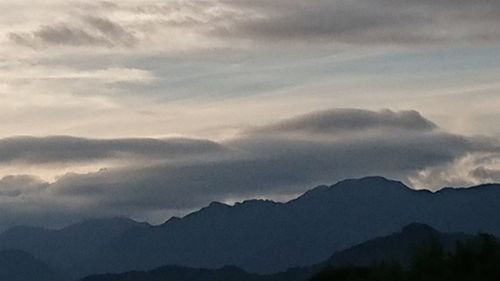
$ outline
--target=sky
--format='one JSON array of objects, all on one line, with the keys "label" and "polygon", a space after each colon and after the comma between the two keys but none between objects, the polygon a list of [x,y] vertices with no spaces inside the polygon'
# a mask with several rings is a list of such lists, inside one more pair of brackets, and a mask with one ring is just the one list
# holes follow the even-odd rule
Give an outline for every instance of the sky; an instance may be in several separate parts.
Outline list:
[{"label": "sky", "polygon": [[349,0],[314,0],[64,1],[56,0],[10,1],[0,0],[0,214],[0,229],[19,224],[57,227],[91,217],[124,216],[159,224],[173,215],[182,215],[215,201],[232,202],[253,198],[287,200],[318,184],[330,184],[346,178],[378,175],[400,180],[414,188],[436,190],[446,186],[462,187],[500,181],[500,2],[495,0]]}]

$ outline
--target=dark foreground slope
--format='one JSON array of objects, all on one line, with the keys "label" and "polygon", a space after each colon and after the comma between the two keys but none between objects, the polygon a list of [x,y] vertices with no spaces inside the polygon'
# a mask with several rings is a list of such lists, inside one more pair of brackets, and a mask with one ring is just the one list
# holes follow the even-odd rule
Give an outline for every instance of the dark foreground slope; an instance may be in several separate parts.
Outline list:
[{"label": "dark foreground slope", "polygon": [[490,235],[482,234],[458,243],[452,252],[447,251],[438,241],[432,241],[430,245],[424,246],[413,256],[412,261],[408,266],[402,266],[396,263],[382,263],[366,266],[330,267],[325,268],[311,278],[311,281],[386,281],[388,280],[395,281],[495,281],[500,280],[500,245],[497,239]]},{"label": "dark foreground slope", "polygon": [[443,248],[447,252],[453,251],[458,242],[473,238],[474,236],[460,233],[442,233],[427,225],[414,223],[406,226],[402,228],[401,232],[378,238],[373,239],[342,251],[336,253],[324,262],[317,266],[322,267],[368,266],[381,263],[396,263],[406,267],[411,264],[414,254],[419,252],[427,245],[434,243],[439,243]]},{"label": "dark foreground slope", "polygon": [[249,273],[237,267],[225,267],[218,269],[197,269],[175,266],[165,266],[160,268],[146,272],[142,271],[129,272],[120,274],[108,274],[92,276],[83,279],[83,281],[163,281],[167,280],[172,281],[223,281],[262,281],[264,277],[256,274]]},{"label": "dark foreground slope", "polygon": [[339,268],[357,266],[370,266],[382,263],[397,263],[407,266],[411,263],[411,257],[421,249],[436,242],[444,246],[444,249],[452,250],[458,241],[463,241],[472,237],[461,234],[455,234],[441,233],[428,226],[419,224],[413,224],[406,227],[400,232],[383,237],[371,240],[343,251],[336,253],[324,262],[308,267],[295,268],[279,273],[264,275],[249,273],[237,267],[224,267],[220,269],[197,269],[174,266],[166,266],[148,272],[142,271],[129,272],[120,274],[112,274],[89,276],[82,281],[183,281],[187,280],[194,281],[223,281],[227,280],[250,281],[304,281],[327,268]]}]

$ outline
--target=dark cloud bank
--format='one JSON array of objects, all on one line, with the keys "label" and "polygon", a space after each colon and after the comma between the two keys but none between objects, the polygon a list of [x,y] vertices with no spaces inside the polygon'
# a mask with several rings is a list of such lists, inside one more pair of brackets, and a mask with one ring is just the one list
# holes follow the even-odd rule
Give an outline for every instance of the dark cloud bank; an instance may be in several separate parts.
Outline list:
[{"label": "dark cloud bank", "polygon": [[183,138],[173,139],[91,139],[63,136],[58,136],[38,138],[20,136],[22,137],[16,137],[0,139],[0,163],[4,164],[15,163],[42,164],[48,164],[89,162],[93,162],[101,160],[114,160],[119,159],[124,161],[129,160],[137,161],[141,159],[147,159],[151,160],[158,159],[172,159],[180,157],[186,158],[190,155],[195,155],[199,156],[203,154],[218,153],[222,153],[224,149],[223,146],[208,140],[182,139]]},{"label": "dark cloud bank", "polygon": [[[355,0],[347,1],[313,0],[308,1],[296,0],[228,0],[208,1],[170,1],[165,3],[146,4],[133,7],[122,5],[117,2],[111,7],[96,6],[79,12],[91,16],[75,17],[63,23],[48,23],[31,32],[21,33],[13,31],[9,36],[12,41],[18,44],[37,48],[55,46],[121,47],[131,48],[139,45],[141,38],[156,37],[158,31],[167,28],[177,28],[207,36],[207,39],[225,39],[230,47],[235,40],[241,39],[259,44],[267,45],[273,42],[297,43],[308,45],[312,43],[342,44],[367,46],[380,45],[391,45],[415,47],[456,44],[475,45],[482,45],[499,41],[500,5],[496,0],[459,1],[443,0],[430,1],[386,0]],[[155,16],[150,21],[144,20],[126,25],[106,18],[107,12],[121,10],[134,15],[146,15]],[[105,16],[99,17],[93,16],[96,10]],[[177,15],[172,19],[167,19],[171,15]],[[165,18],[157,18],[163,14]]]},{"label": "dark cloud bank", "polygon": [[430,45],[454,42],[467,42],[473,44],[488,42],[497,42],[500,38],[500,34],[495,26],[499,25],[500,5],[498,1],[489,0],[469,1],[452,1],[448,0],[426,1],[384,0],[365,0],[343,1],[315,0],[306,2],[297,0],[259,1],[224,1],[227,5],[258,13],[264,16],[251,20],[243,20],[235,21],[233,25],[225,30],[227,35],[248,37],[259,40],[296,40],[336,42],[354,44]]},{"label": "dark cloud bank", "polygon": [[[407,181],[423,170],[450,165],[466,156],[490,160],[483,162],[478,160],[470,171],[460,171],[480,182],[498,178],[498,171],[488,166],[500,151],[499,143],[484,137],[468,137],[445,132],[415,111],[370,111],[354,109],[340,109],[310,113],[265,126],[243,130],[240,137],[220,143],[204,140],[176,139],[159,140],[151,139],[127,139],[97,140],[67,137],[55,137],[43,138],[21,137],[0,140],[0,162],[4,165],[46,165],[55,166],[70,163],[99,163],[106,160],[120,162],[120,166],[86,174],[66,174],[53,183],[47,183],[33,176],[9,176],[0,180],[0,226],[21,223],[57,225],[87,217],[124,215],[139,218],[148,218],[155,214],[165,218],[170,214],[200,207],[214,200],[236,200],[255,197],[277,197],[300,193],[317,184],[331,183],[345,178],[380,175]],[[443,182],[448,182],[445,173],[432,174]]]}]

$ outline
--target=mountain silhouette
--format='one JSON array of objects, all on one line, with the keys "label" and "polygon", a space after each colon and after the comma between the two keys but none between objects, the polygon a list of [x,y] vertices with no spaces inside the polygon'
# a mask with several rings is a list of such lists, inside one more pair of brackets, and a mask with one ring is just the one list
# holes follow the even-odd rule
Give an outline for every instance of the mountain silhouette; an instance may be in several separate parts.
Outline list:
[{"label": "mountain silhouette", "polygon": [[400,182],[378,177],[368,177],[342,181],[334,185],[317,187],[286,203],[280,203],[264,200],[252,200],[230,205],[215,202],[182,218],[173,218],[158,226],[148,226],[125,220],[116,227],[103,221],[100,227],[87,230],[76,230],[82,225],[58,231],[51,231],[36,229],[12,229],[0,235],[0,249],[7,247],[24,250],[79,277],[99,273],[121,272],[133,270],[143,271],[166,265],[175,265],[210,269],[221,268],[227,265],[235,265],[249,272],[268,273],[282,271],[290,268],[316,264],[327,259],[331,254],[376,237],[391,233],[412,222],[420,222],[448,232],[476,233],[480,231],[500,235],[500,185],[491,184],[468,188],[446,188],[437,192],[413,190]]},{"label": "mountain silhouette", "polygon": [[465,189],[444,189],[436,193],[413,190],[400,182],[378,177],[368,177],[342,181],[332,186],[320,186],[287,203],[278,203],[261,200],[251,200],[231,206],[219,203],[214,203],[183,218],[170,220],[161,226],[129,230],[110,242],[98,255],[80,268],[85,272],[117,272],[131,269],[142,270],[168,264],[205,268],[218,268],[231,263],[251,272],[270,273],[293,267],[317,263],[337,251],[396,230],[411,222],[422,222],[447,231],[472,233],[483,231],[500,235],[500,185],[486,185]]},{"label": "mountain silhouette", "polygon": [[59,281],[63,280],[61,274],[56,269],[37,259],[31,255],[25,252],[17,250],[7,250],[3,251],[0,251],[0,280],[5,281]]},{"label": "mountain silhouette", "polygon": [[137,271],[114,274],[97,275],[86,277],[81,281],[160,281],[164,280],[175,281],[189,280],[194,281],[220,281],[229,280],[252,281],[305,281],[326,268],[334,268],[371,266],[383,263],[396,263],[408,266],[413,256],[424,247],[434,242],[438,242],[452,252],[457,242],[472,238],[472,235],[446,233],[442,233],[424,224],[412,224],[403,228],[401,232],[394,233],[390,235],[370,240],[334,254],[326,260],[318,264],[306,267],[294,268],[282,272],[264,275],[260,274],[249,273],[238,267],[228,266],[218,269],[198,269],[175,266],[165,266],[149,271]]}]

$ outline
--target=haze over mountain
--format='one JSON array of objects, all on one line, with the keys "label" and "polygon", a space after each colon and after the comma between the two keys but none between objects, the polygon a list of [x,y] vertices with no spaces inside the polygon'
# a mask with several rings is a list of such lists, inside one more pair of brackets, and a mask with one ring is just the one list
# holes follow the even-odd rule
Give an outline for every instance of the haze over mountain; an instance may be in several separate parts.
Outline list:
[{"label": "haze over mountain", "polygon": [[[500,211],[500,185],[485,185],[463,189],[448,188],[435,192],[413,190],[400,182],[378,177],[369,177],[342,181],[334,185],[317,187],[286,203],[258,200],[245,201],[232,206],[215,202],[200,210],[181,218],[173,218],[159,226],[144,226],[126,221],[118,227],[106,227],[106,223],[94,230],[100,238],[92,241],[80,240],[70,235],[65,240],[58,240],[61,232],[36,230],[49,235],[29,234],[22,234],[23,227],[0,234],[0,245],[7,247],[18,245],[27,251],[42,256],[76,276],[84,276],[89,274],[151,269],[165,265],[178,265],[201,268],[218,268],[228,265],[236,265],[250,272],[266,273],[280,271],[293,267],[314,264],[324,260],[333,253],[370,239],[390,233],[411,222],[421,222],[449,232],[475,233],[479,231],[500,235],[500,220],[497,215]],[[90,243],[84,256],[79,253],[74,260],[65,258],[75,254],[60,249],[61,243],[74,243],[78,240],[76,250]]]}]

